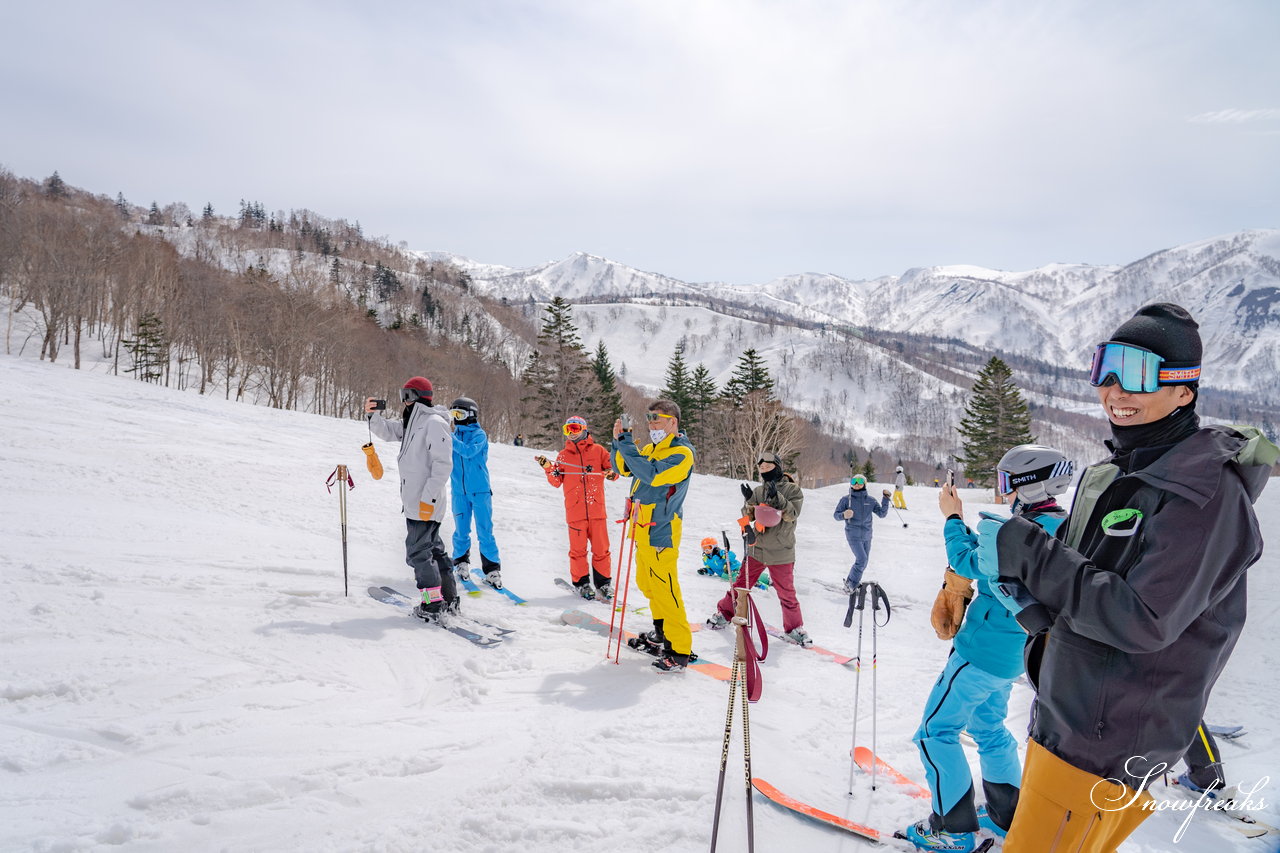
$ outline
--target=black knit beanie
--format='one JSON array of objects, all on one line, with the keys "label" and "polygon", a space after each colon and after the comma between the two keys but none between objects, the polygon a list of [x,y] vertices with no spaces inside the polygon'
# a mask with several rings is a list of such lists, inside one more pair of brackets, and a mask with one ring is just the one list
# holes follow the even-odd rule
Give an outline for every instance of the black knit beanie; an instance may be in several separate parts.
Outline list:
[{"label": "black knit beanie", "polygon": [[[1197,323],[1183,307],[1170,303],[1153,303],[1143,307],[1113,333],[1110,340],[1140,346],[1155,353],[1164,359],[1161,370],[1200,368],[1202,358],[1202,345]],[[1161,384],[1186,384],[1198,395],[1198,373],[1189,381],[1165,382]]]}]

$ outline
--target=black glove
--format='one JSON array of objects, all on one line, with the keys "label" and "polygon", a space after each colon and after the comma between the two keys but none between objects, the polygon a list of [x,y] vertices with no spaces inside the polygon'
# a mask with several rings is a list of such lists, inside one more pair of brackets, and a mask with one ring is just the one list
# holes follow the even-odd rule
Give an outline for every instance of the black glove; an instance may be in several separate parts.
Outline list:
[{"label": "black glove", "polygon": [[777,486],[775,482],[771,481],[766,485],[766,496],[770,499],[777,498]]},{"label": "black glove", "polygon": [[749,483],[741,483],[740,488],[745,500],[750,500],[753,494],[753,488]]}]

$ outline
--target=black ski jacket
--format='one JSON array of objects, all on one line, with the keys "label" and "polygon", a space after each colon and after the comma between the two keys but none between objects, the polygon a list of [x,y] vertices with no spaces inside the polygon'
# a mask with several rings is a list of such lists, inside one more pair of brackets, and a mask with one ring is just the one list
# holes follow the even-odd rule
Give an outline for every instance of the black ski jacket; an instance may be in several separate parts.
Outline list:
[{"label": "black ski jacket", "polygon": [[1256,444],[1232,427],[1209,427],[1192,434],[1145,468],[1115,477],[1098,495],[1079,492],[1104,463],[1090,467],[1082,478],[1069,518],[1056,535],[1079,539],[1074,548],[1018,516],[1003,524],[997,539],[1000,575],[1019,580],[1056,615],[1051,630],[1028,643],[1028,673],[1037,690],[1029,734],[1037,743],[1077,768],[1139,788],[1160,763],[1174,764],[1189,747],[1214,685],[1234,647],[1246,619],[1246,569],[1260,558],[1263,542],[1252,504],[1265,485],[1275,458],[1260,465],[1236,460],[1243,450]]}]

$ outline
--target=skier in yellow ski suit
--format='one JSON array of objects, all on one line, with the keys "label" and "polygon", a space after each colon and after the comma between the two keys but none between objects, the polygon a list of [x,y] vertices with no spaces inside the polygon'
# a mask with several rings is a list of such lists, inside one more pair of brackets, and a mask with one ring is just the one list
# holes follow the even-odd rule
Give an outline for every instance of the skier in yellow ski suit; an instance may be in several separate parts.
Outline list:
[{"label": "skier in yellow ski suit", "polygon": [[676,672],[686,668],[692,648],[692,637],[677,575],[677,560],[682,527],[682,510],[695,459],[693,446],[679,430],[680,408],[671,401],[659,400],[650,405],[647,415],[650,441],[642,450],[636,445],[629,430],[624,430],[621,420],[615,422],[613,449],[616,469],[620,475],[635,480],[628,501],[631,532],[634,538],[636,577],[637,584],[648,600],[654,622],[654,630],[638,638],[647,650],[655,651],[659,658],[653,665],[662,672]]}]

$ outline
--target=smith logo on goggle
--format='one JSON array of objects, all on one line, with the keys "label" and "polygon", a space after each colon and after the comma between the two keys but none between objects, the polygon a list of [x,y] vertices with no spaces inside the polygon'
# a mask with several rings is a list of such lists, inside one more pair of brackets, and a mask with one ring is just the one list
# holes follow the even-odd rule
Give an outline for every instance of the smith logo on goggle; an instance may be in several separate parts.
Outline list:
[{"label": "smith logo on goggle", "polygon": [[1193,368],[1183,368],[1179,369],[1163,368],[1159,370],[1159,382],[1163,384],[1173,384],[1198,380],[1201,372],[1201,367],[1195,367]]},{"label": "smith logo on goggle", "polygon": [[1040,470],[1019,475],[1009,475],[1009,483],[1015,488],[1019,486],[1035,482],[1038,480],[1041,473]]}]

